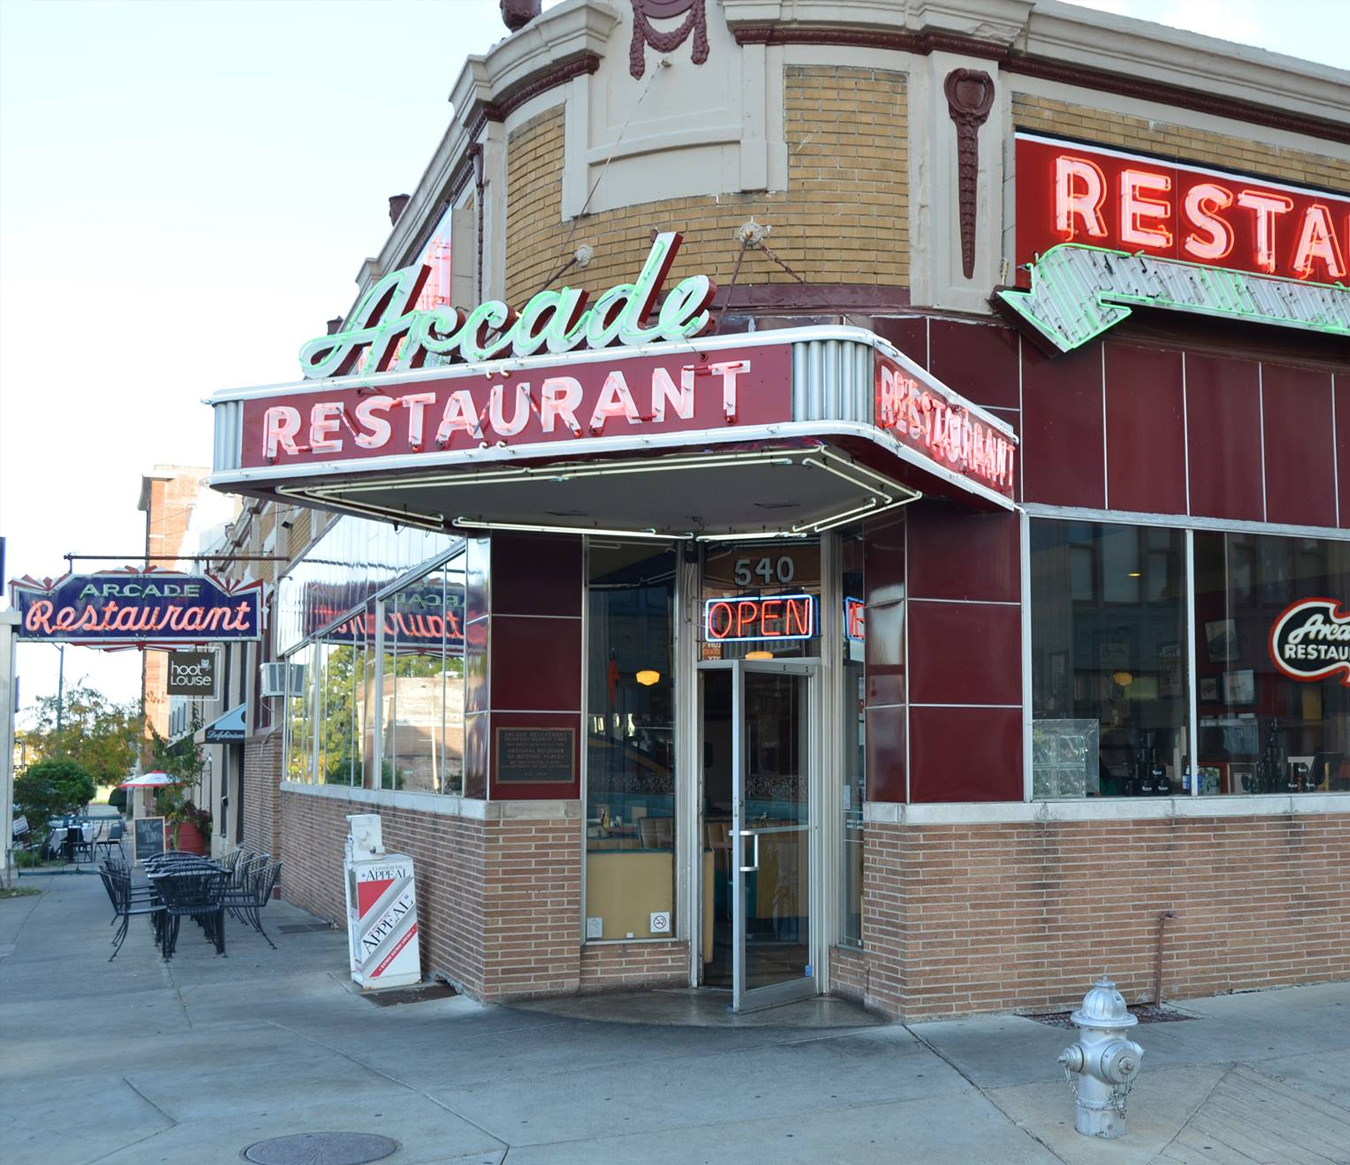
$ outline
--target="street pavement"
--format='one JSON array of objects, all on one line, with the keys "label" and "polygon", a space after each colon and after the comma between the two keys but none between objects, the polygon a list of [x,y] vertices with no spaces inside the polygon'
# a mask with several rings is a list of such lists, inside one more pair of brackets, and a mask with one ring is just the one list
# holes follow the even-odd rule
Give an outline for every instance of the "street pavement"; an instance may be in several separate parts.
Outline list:
[{"label": "street pavement", "polygon": [[345,937],[285,903],[272,903],[264,916],[279,950],[238,925],[228,924],[228,958],[219,958],[194,926],[185,926],[174,961],[160,961],[145,921],[137,919],[117,960],[109,964],[110,909],[97,876],[22,877],[42,895],[0,901],[0,1160],[7,1165],[238,1165],[242,1149],[267,1137],[334,1131],[377,1133],[402,1142],[390,1165],[697,1163],[921,1162],[925,1164],[1323,1165],[1350,1161],[1350,984],[1332,984],[1177,1002],[1194,1020],[1140,1026],[1134,1033],[1146,1050],[1142,1075],[1129,1100],[1129,1137],[1109,1143],[1074,1133],[1070,1095],[1055,1058],[1074,1033],[1009,1015],[901,1026],[831,1003],[726,1023],[689,993],[662,993],[652,1011],[681,1023],[647,1024],[633,996],[494,1007],[453,996],[378,1008],[354,991],[347,977]]}]

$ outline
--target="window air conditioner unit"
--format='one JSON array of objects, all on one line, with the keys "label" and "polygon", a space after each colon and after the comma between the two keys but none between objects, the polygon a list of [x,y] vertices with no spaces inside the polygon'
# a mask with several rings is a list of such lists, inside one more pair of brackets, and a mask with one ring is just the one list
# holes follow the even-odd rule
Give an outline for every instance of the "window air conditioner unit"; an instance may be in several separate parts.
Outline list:
[{"label": "window air conditioner unit", "polygon": [[289,672],[289,694],[298,695],[303,691],[305,682],[305,668],[303,664],[287,663],[265,663],[262,669],[261,694],[262,698],[283,697],[288,694],[288,670]]}]

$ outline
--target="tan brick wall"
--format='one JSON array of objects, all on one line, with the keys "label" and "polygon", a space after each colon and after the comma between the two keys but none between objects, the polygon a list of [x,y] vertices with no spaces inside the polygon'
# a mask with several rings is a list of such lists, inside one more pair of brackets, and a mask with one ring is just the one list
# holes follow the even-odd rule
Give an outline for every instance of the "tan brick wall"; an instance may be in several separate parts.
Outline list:
[{"label": "tan brick wall", "polygon": [[1074,1004],[1103,969],[1109,970],[1130,1002],[1152,998],[1159,911],[1175,910],[1178,917],[1167,925],[1164,967],[1164,999],[1350,978],[1350,816],[1288,816],[960,826],[903,826],[871,824],[867,827],[864,917],[866,1000],[873,1007],[907,1019],[987,1011],[1057,1009]]},{"label": "tan brick wall", "polygon": [[244,745],[243,778],[243,835],[239,843],[245,849],[280,855],[279,832],[279,788],[282,736],[279,730],[270,735],[247,740]]},{"label": "tan brick wall", "polygon": [[689,944],[685,941],[659,942],[586,944],[581,949],[580,988],[584,993],[638,987],[689,986]]},{"label": "tan brick wall", "polygon": [[[380,807],[384,844],[389,851],[407,853],[415,861],[423,973],[442,972],[474,996],[487,1000],[577,992],[580,980],[580,845],[577,819],[490,821]],[[282,886],[285,898],[340,926],[346,925],[341,863],[349,813],[373,811],[367,803],[282,791],[280,835],[284,864]]]},{"label": "tan brick wall", "polygon": [[1339,159],[1147,119],[1100,110],[1043,97],[1013,93],[1014,123],[1018,129],[1055,133],[1130,150],[1160,153],[1195,163],[1251,172],[1297,183],[1309,183],[1343,190],[1350,189],[1350,162]]},{"label": "tan brick wall", "polygon": [[[540,289],[549,276],[582,242],[594,246],[596,259],[585,272],[568,271],[564,281],[596,291],[634,277],[649,247],[652,228],[683,230],[686,240],[672,273],[673,279],[704,272],[721,285],[730,283],[738,249],[733,232],[751,216],[774,227],[769,246],[808,283],[855,283],[906,286],[908,279],[907,107],[904,75],[890,71],[820,66],[791,66],[784,76],[784,124],[789,153],[788,191],[661,200],[586,216],[577,226],[560,220],[564,133],[562,109],[548,110],[511,132],[508,144],[506,299],[516,305]],[[759,251],[744,256],[739,284],[790,283],[793,278]]]},{"label": "tan brick wall", "polygon": [[831,949],[830,978],[831,994],[858,1002],[864,1002],[866,991],[866,966],[864,952],[858,948],[837,946]]}]

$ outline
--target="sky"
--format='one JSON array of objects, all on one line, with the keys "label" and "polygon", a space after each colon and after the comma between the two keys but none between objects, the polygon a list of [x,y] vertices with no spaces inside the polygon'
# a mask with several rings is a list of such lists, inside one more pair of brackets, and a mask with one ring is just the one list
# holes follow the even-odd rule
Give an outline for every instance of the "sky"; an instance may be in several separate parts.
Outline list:
[{"label": "sky", "polygon": [[[449,122],[448,95],[466,55],[484,52],[505,33],[495,0],[0,0],[0,534],[7,538],[7,575],[58,576],[66,554],[134,554],[144,543],[144,515],[136,510],[141,475],[158,463],[209,464],[211,417],[201,400],[217,389],[293,380],[298,346],[351,306],[358,269],[388,236],[387,198],[413,190]],[[1350,4],[1340,0],[1085,0],[1090,7],[1208,33],[1350,68]],[[65,651],[66,683],[86,680],[118,700],[138,695],[138,655],[72,647]],[[20,702],[56,692],[59,652],[46,644],[19,647]]]}]

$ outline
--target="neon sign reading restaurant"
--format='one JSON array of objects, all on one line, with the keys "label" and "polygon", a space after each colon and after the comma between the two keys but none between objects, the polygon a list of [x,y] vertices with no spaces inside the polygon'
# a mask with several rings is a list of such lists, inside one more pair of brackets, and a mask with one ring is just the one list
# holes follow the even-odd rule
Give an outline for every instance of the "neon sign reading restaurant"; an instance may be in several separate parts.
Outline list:
[{"label": "neon sign reading restaurant", "polygon": [[1017,262],[1026,264],[1058,244],[1072,243],[1301,281],[1328,283],[1346,280],[1350,235],[1350,197],[1255,179],[1236,173],[1192,166],[1024,134],[1016,140]]}]

